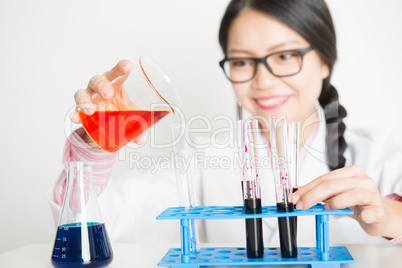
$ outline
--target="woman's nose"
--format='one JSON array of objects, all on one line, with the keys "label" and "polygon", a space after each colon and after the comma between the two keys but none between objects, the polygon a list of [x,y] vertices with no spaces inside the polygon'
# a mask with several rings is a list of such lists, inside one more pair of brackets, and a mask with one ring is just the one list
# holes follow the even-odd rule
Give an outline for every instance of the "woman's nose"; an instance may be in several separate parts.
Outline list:
[{"label": "woman's nose", "polygon": [[260,89],[265,89],[271,86],[276,84],[279,80],[279,78],[273,75],[264,64],[260,63],[259,63],[256,70],[256,74],[253,80],[253,84],[255,88]]}]

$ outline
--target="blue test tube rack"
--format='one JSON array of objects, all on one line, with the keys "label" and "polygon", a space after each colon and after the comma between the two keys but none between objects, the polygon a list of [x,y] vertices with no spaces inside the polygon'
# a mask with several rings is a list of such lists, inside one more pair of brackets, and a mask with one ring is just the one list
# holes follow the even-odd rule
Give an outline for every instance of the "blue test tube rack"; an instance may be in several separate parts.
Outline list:
[{"label": "blue test tube rack", "polygon": [[[350,209],[336,210],[325,210],[323,205],[317,205],[307,210],[296,210],[293,212],[281,213],[276,211],[276,206],[263,206],[261,214],[245,214],[242,206],[203,206],[195,207],[190,211],[186,211],[184,207],[171,207],[162,212],[156,219],[161,220],[180,219],[181,244],[181,248],[171,248],[157,265],[159,266],[170,266],[173,268],[198,268],[201,266],[214,266],[275,265],[309,265],[313,268],[339,268],[342,263],[354,263],[353,258],[346,247],[342,246],[338,247],[330,247],[329,240],[329,215],[352,215],[353,213]],[[280,248],[274,248],[268,247],[264,249],[264,254],[263,258],[255,259],[247,259],[246,248],[242,247],[225,247],[201,248],[199,253],[190,254],[190,220],[195,219],[237,219],[258,218],[279,217],[306,216],[308,215],[314,215],[316,224],[315,228],[316,234],[316,247],[298,247],[298,254],[297,258],[281,258]]]}]

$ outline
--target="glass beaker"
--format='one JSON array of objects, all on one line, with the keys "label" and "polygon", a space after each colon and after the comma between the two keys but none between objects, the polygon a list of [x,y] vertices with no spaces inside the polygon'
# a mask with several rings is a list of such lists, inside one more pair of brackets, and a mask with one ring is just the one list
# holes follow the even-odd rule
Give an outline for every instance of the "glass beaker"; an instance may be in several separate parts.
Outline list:
[{"label": "glass beaker", "polygon": [[173,84],[170,78],[155,61],[146,56],[141,56],[139,60],[140,68],[134,68],[128,73],[117,78],[111,82],[114,92],[114,96],[108,100],[101,98],[98,94],[94,94],[91,99],[93,104],[97,107],[92,115],[88,115],[77,107],[77,111],[84,128],[90,137],[103,149],[109,152],[115,152],[132,140],[137,139],[143,132],[151,127],[157,122],[170,113],[174,114],[176,109],[181,107],[181,101]]},{"label": "glass beaker", "polygon": [[105,225],[102,221],[97,201],[97,197],[92,184],[92,162],[67,162],[67,186],[60,217],[51,259],[53,266],[58,268],[95,267],[103,267],[111,263],[113,257],[113,253]]}]

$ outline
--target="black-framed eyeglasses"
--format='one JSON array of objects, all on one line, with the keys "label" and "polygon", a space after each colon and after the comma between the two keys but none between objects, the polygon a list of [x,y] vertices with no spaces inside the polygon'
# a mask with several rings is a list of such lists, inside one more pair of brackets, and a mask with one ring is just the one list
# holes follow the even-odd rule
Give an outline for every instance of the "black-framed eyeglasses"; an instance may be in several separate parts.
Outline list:
[{"label": "black-framed eyeglasses", "polygon": [[303,49],[295,49],[276,52],[260,58],[247,57],[231,58],[225,58],[219,62],[220,67],[222,68],[227,78],[233,83],[238,83],[247,82],[253,79],[256,75],[258,63],[263,63],[270,73],[278,77],[285,77],[294,75],[300,72],[302,68],[303,58],[305,54],[314,49],[311,45],[310,47]]}]

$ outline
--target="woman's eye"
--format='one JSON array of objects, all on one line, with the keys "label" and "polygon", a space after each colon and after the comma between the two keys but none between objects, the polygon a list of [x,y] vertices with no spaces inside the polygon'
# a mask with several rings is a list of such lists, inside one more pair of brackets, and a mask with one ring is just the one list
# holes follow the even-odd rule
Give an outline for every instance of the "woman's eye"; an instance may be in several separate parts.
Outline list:
[{"label": "woman's eye", "polygon": [[232,66],[237,67],[245,67],[250,65],[250,63],[246,60],[233,60],[232,62]]},{"label": "woman's eye", "polygon": [[281,61],[286,61],[291,59],[297,56],[297,53],[291,52],[285,52],[287,53],[282,53],[278,55],[278,59]]},{"label": "woman's eye", "polygon": [[279,59],[283,60],[287,60],[294,56],[292,53],[283,53],[285,54],[280,54],[279,57]]}]

